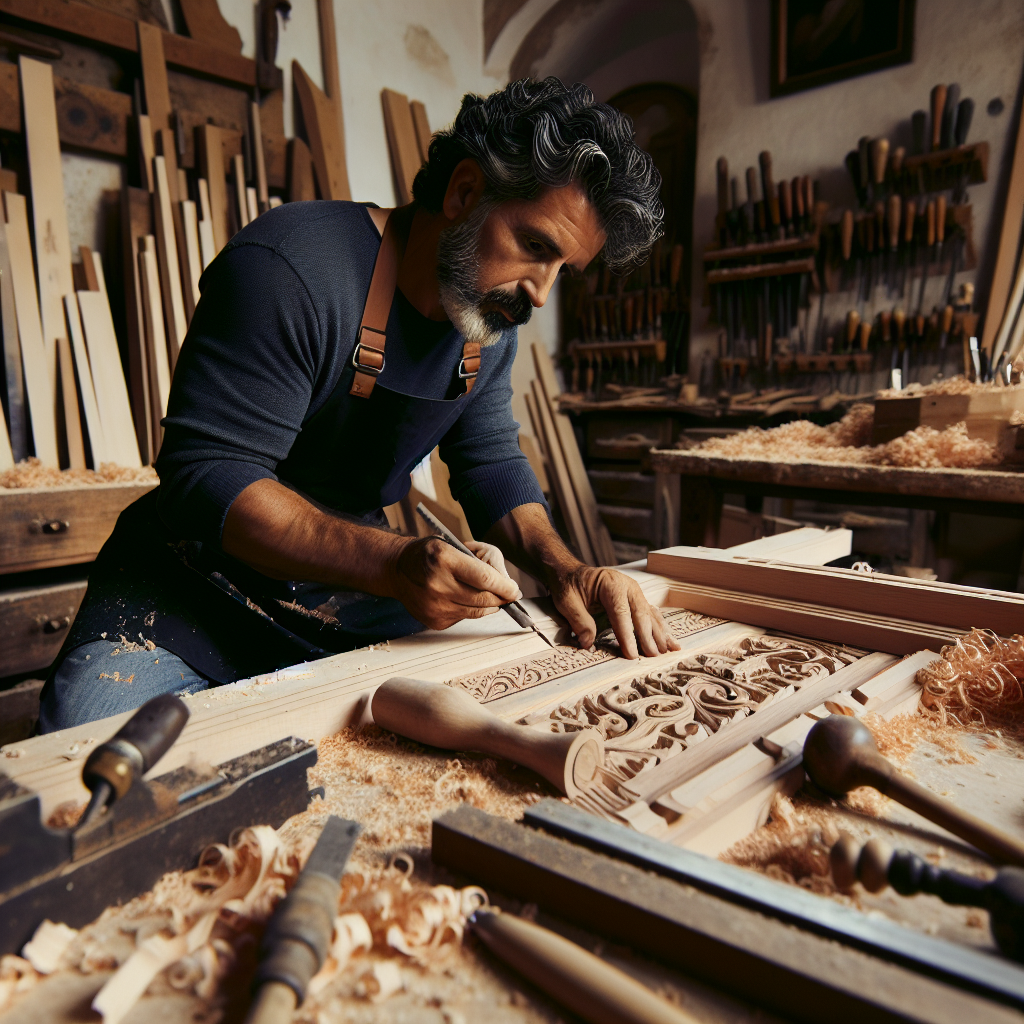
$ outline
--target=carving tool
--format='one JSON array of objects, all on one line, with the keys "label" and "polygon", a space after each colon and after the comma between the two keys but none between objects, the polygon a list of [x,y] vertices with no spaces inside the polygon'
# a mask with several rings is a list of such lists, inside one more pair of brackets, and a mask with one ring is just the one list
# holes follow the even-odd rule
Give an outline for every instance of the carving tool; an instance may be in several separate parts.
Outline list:
[{"label": "carving tool", "polygon": [[112,738],[101,744],[91,753],[84,766],[82,775],[83,783],[91,792],[91,799],[76,828],[85,829],[115,801],[124,796],[135,782],[151,769],[170,748],[183,730],[190,713],[184,701],[172,694],[162,694],[143,704]]},{"label": "carving tool", "polygon": [[1003,955],[1024,963],[1024,872],[1020,868],[1004,867],[989,881],[952,870],[937,868],[908,850],[894,851],[878,838],[871,839],[862,848],[850,834],[843,834],[833,846],[830,855],[833,879],[840,890],[849,891],[858,880],[868,892],[878,893],[890,886],[902,896],[911,896],[922,892],[935,895],[948,904],[981,908],[989,912],[992,935]]},{"label": "carving tool", "polygon": [[954,135],[955,121],[960,100],[960,86],[954,82],[947,87],[941,119],[940,142],[940,148],[944,150],[954,147]]},{"label": "carving tool", "polygon": [[603,736],[595,729],[582,729],[575,732],[550,732],[506,722],[487,711],[466,691],[442,684],[396,676],[376,688],[371,701],[371,714],[376,725],[421,743],[444,749],[467,750],[511,761],[535,771],[572,799],[592,785],[603,762]]},{"label": "carving tool", "polygon": [[911,155],[923,155],[925,151],[926,111],[918,110],[913,113],[911,119],[912,138]]},{"label": "carving tool", "polygon": [[597,1024],[614,1021],[624,1024],[696,1024],[695,1018],[667,1002],[639,982],[602,959],[563,937],[532,922],[489,906],[479,908],[469,918],[470,929],[479,941],[497,958],[510,966],[564,1007],[583,1020]]},{"label": "carving tool", "polygon": [[256,991],[245,1024],[284,1024],[292,1019],[295,1010],[304,1000],[308,983],[324,963],[330,946],[340,893],[340,880],[361,828],[360,824],[331,815],[328,820],[299,878],[289,893],[276,907],[264,934],[261,946],[262,955],[255,982]]},{"label": "carving tool", "polygon": [[933,87],[931,94],[931,126],[930,151],[936,151],[941,148],[942,120],[946,104],[947,86],[940,84]]},{"label": "carving tool", "polygon": [[774,185],[772,173],[772,159],[770,151],[763,151],[759,154],[762,182],[762,192],[766,209],[766,221],[770,225],[771,237],[775,238],[780,230],[780,210],[778,196]]},{"label": "carving tool", "polygon": [[970,843],[1000,863],[1024,866],[1024,843],[939,797],[902,774],[878,751],[870,731],[856,718],[840,715],[831,715],[814,724],[805,741],[803,756],[805,770],[813,783],[829,795],[840,798],[861,785],[872,787]]},{"label": "carving tool", "polygon": [[[478,557],[425,508],[421,501],[417,507],[417,512],[438,534],[440,538],[461,552],[472,558]],[[552,648],[558,648],[555,643],[539,630],[532,618],[517,600],[501,606],[519,626],[531,629]]]}]

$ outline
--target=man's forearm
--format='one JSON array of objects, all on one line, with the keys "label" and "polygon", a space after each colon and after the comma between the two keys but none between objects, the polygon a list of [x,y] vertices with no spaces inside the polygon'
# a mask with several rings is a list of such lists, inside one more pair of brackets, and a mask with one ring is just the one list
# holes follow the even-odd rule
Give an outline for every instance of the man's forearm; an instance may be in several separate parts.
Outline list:
[{"label": "man's forearm", "polygon": [[302,497],[276,481],[264,478],[248,486],[235,500],[228,511],[222,535],[222,546],[225,551],[271,578],[302,580],[346,587],[381,596],[393,594],[392,568],[408,539],[326,514]]},{"label": "man's forearm", "polygon": [[564,578],[579,568],[582,564],[567,547],[553,527],[543,506],[535,502],[516,507],[490,528],[483,540],[498,546],[509,561],[543,583],[551,590],[556,581]]}]

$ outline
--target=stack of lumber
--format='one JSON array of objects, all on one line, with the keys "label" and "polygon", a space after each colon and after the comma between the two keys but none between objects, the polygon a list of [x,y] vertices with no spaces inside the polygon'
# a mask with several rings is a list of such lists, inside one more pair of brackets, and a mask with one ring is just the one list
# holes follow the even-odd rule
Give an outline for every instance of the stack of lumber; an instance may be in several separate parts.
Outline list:
[{"label": "stack of lumber", "polygon": [[592,487],[582,460],[578,444],[568,415],[560,410],[559,403],[561,392],[550,356],[544,347],[534,342],[532,350],[536,374],[526,399],[534,433],[540,447],[545,469],[568,532],[570,542],[582,560],[591,565],[607,566],[618,563],[608,530],[600,516]]}]

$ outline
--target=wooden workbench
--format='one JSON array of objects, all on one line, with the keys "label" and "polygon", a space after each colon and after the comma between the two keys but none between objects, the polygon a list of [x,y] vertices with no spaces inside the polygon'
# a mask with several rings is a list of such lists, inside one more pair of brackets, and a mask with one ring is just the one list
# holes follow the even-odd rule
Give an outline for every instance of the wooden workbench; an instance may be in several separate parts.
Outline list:
[{"label": "wooden workbench", "polygon": [[[653,449],[648,459],[655,472],[655,516],[658,532],[658,545],[697,544],[716,547],[724,493],[812,500],[843,505],[875,505],[1024,519],[1024,473],[1018,471],[903,468],[806,460],[798,463],[706,455],[698,452]],[[681,477],[687,477],[686,487],[681,486]]]}]

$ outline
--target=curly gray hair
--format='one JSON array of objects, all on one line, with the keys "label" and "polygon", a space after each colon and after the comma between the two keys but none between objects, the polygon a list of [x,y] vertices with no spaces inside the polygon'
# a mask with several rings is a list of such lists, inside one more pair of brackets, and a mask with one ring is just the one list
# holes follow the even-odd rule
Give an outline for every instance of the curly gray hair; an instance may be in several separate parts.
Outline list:
[{"label": "curly gray hair", "polygon": [[583,85],[566,86],[553,76],[541,81],[522,79],[485,98],[467,93],[453,125],[433,135],[427,160],[414,179],[413,194],[418,204],[433,212],[439,211],[456,164],[469,157],[477,161],[484,174],[490,200],[532,199],[545,187],[562,187],[574,182],[583,186],[608,237],[603,250],[606,263],[614,270],[624,270],[643,262],[654,242],[661,236],[664,212],[659,196],[661,177],[650,156],[635,143],[632,121],[610,105],[596,103],[592,92]]}]

